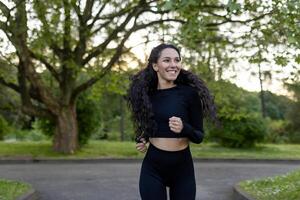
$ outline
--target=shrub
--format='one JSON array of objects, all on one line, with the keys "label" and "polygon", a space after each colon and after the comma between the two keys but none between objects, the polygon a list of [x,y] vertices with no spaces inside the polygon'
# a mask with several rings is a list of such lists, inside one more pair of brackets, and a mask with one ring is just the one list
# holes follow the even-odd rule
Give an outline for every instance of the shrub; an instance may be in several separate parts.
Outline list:
[{"label": "shrub", "polygon": [[[79,145],[82,146],[87,143],[92,134],[96,129],[98,126],[99,122],[99,108],[95,101],[92,101],[94,100],[88,98],[85,94],[85,93],[79,97],[77,101],[77,105],[76,112],[77,110],[78,130],[78,135]],[[47,119],[39,119],[38,121],[39,127],[43,132],[45,134],[52,137],[54,135],[55,127],[55,123]]]},{"label": "shrub", "polygon": [[249,148],[254,146],[256,142],[262,141],[266,132],[266,126],[262,117],[257,116],[249,114],[235,114],[231,115],[220,115],[219,117],[222,124],[222,129],[213,128],[210,132],[210,137],[223,146],[227,147],[238,148]]},{"label": "shrub", "polygon": [[285,143],[289,142],[289,140],[288,121],[284,120],[271,120],[269,119],[267,123],[267,131],[265,139],[265,142],[270,143]]},{"label": "shrub", "polygon": [[9,128],[7,121],[4,119],[2,115],[0,115],[0,140],[3,140],[4,139],[4,135],[8,132]]}]

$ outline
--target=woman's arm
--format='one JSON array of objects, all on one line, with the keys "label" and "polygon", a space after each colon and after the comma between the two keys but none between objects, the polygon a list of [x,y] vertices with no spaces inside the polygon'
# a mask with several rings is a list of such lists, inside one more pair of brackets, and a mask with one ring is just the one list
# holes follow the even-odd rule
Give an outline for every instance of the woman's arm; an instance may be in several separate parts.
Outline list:
[{"label": "woman's arm", "polygon": [[191,96],[191,97],[188,102],[189,102],[188,108],[189,118],[189,122],[183,122],[183,128],[181,132],[181,134],[189,138],[191,142],[196,143],[198,144],[202,142],[204,137],[203,122],[203,111],[202,104],[200,100],[199,95],[197,91],[193,90]]}]

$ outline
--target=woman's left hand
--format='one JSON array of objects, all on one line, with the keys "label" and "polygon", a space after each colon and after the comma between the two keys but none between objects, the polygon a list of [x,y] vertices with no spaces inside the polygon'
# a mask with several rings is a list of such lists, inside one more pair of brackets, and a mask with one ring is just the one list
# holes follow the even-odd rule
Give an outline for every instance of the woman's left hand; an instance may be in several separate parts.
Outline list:
[{"label": "woman's left hand", "polygon": [[182,131],[183,127],[183,123],[181,119],[181,118],[173,116],[170,118],[169,119],[169,126],[172,131],[176,133],[180,133]]}]

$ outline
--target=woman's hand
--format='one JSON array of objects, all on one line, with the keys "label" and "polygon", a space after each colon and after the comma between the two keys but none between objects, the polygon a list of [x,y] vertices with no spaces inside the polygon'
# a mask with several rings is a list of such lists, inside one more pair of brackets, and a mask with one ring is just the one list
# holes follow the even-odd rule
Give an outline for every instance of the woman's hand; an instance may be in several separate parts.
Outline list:
[{"label": "woman's hand", "polygon": [[142,141],[136,144],[136,149],[142,153],[145,153],[147,150],[146,140],[143,138],[142,137],[140,141]]},{"label": "woman's hand", "polygon": [[174,117],[169,118],[169,126],[172,131],[176,133],[180,133],[182,131],[183,127],[183,123],[181,119],[181,118],[173,116]]}]

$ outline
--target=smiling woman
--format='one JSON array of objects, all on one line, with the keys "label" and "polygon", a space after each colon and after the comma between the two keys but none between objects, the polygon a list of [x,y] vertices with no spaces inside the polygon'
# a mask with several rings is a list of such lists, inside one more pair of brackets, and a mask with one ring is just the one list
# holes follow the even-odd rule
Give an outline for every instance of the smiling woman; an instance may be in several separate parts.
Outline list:
[{"label": "smiling woman", "polygon": [[[152,200],[156,199],[167,200],[166,186],[170,188],[170,200],[194,200],[196,193],[196,187],[193,162],[189,146],[189,141],[198,144],[202,142],[204,136],[203,123],[203,117],[209,115],[212,119],[216,120],[216,114],[215,107],[212,96],[202,80],[192,73],[183,69],[181,62],[181,57],[179,49],[173,45],[167,44],[162,44],[152,49],[146,68],[142,70],[132,77],[132,81],[128,93],[128,102],[133,114],[133,120],[136,127],[137,139],[136,149],[141,152],[147,152],[143,161],[140,176],[139,188],[141,196],[143,200]],[[146,142],[150,142],[148,148]]]},{"label": "smiling woman", "polygon": [[157,62],[153,64],[153,69],[157,72],[158,80],[158,89],[162,89],[174,86],[174,82],[179,74],[179,73],[181,69],[181,59],[178,53],[175,49],[169,48],[165,48],[167,49],[162,50],[161,55]]}]

